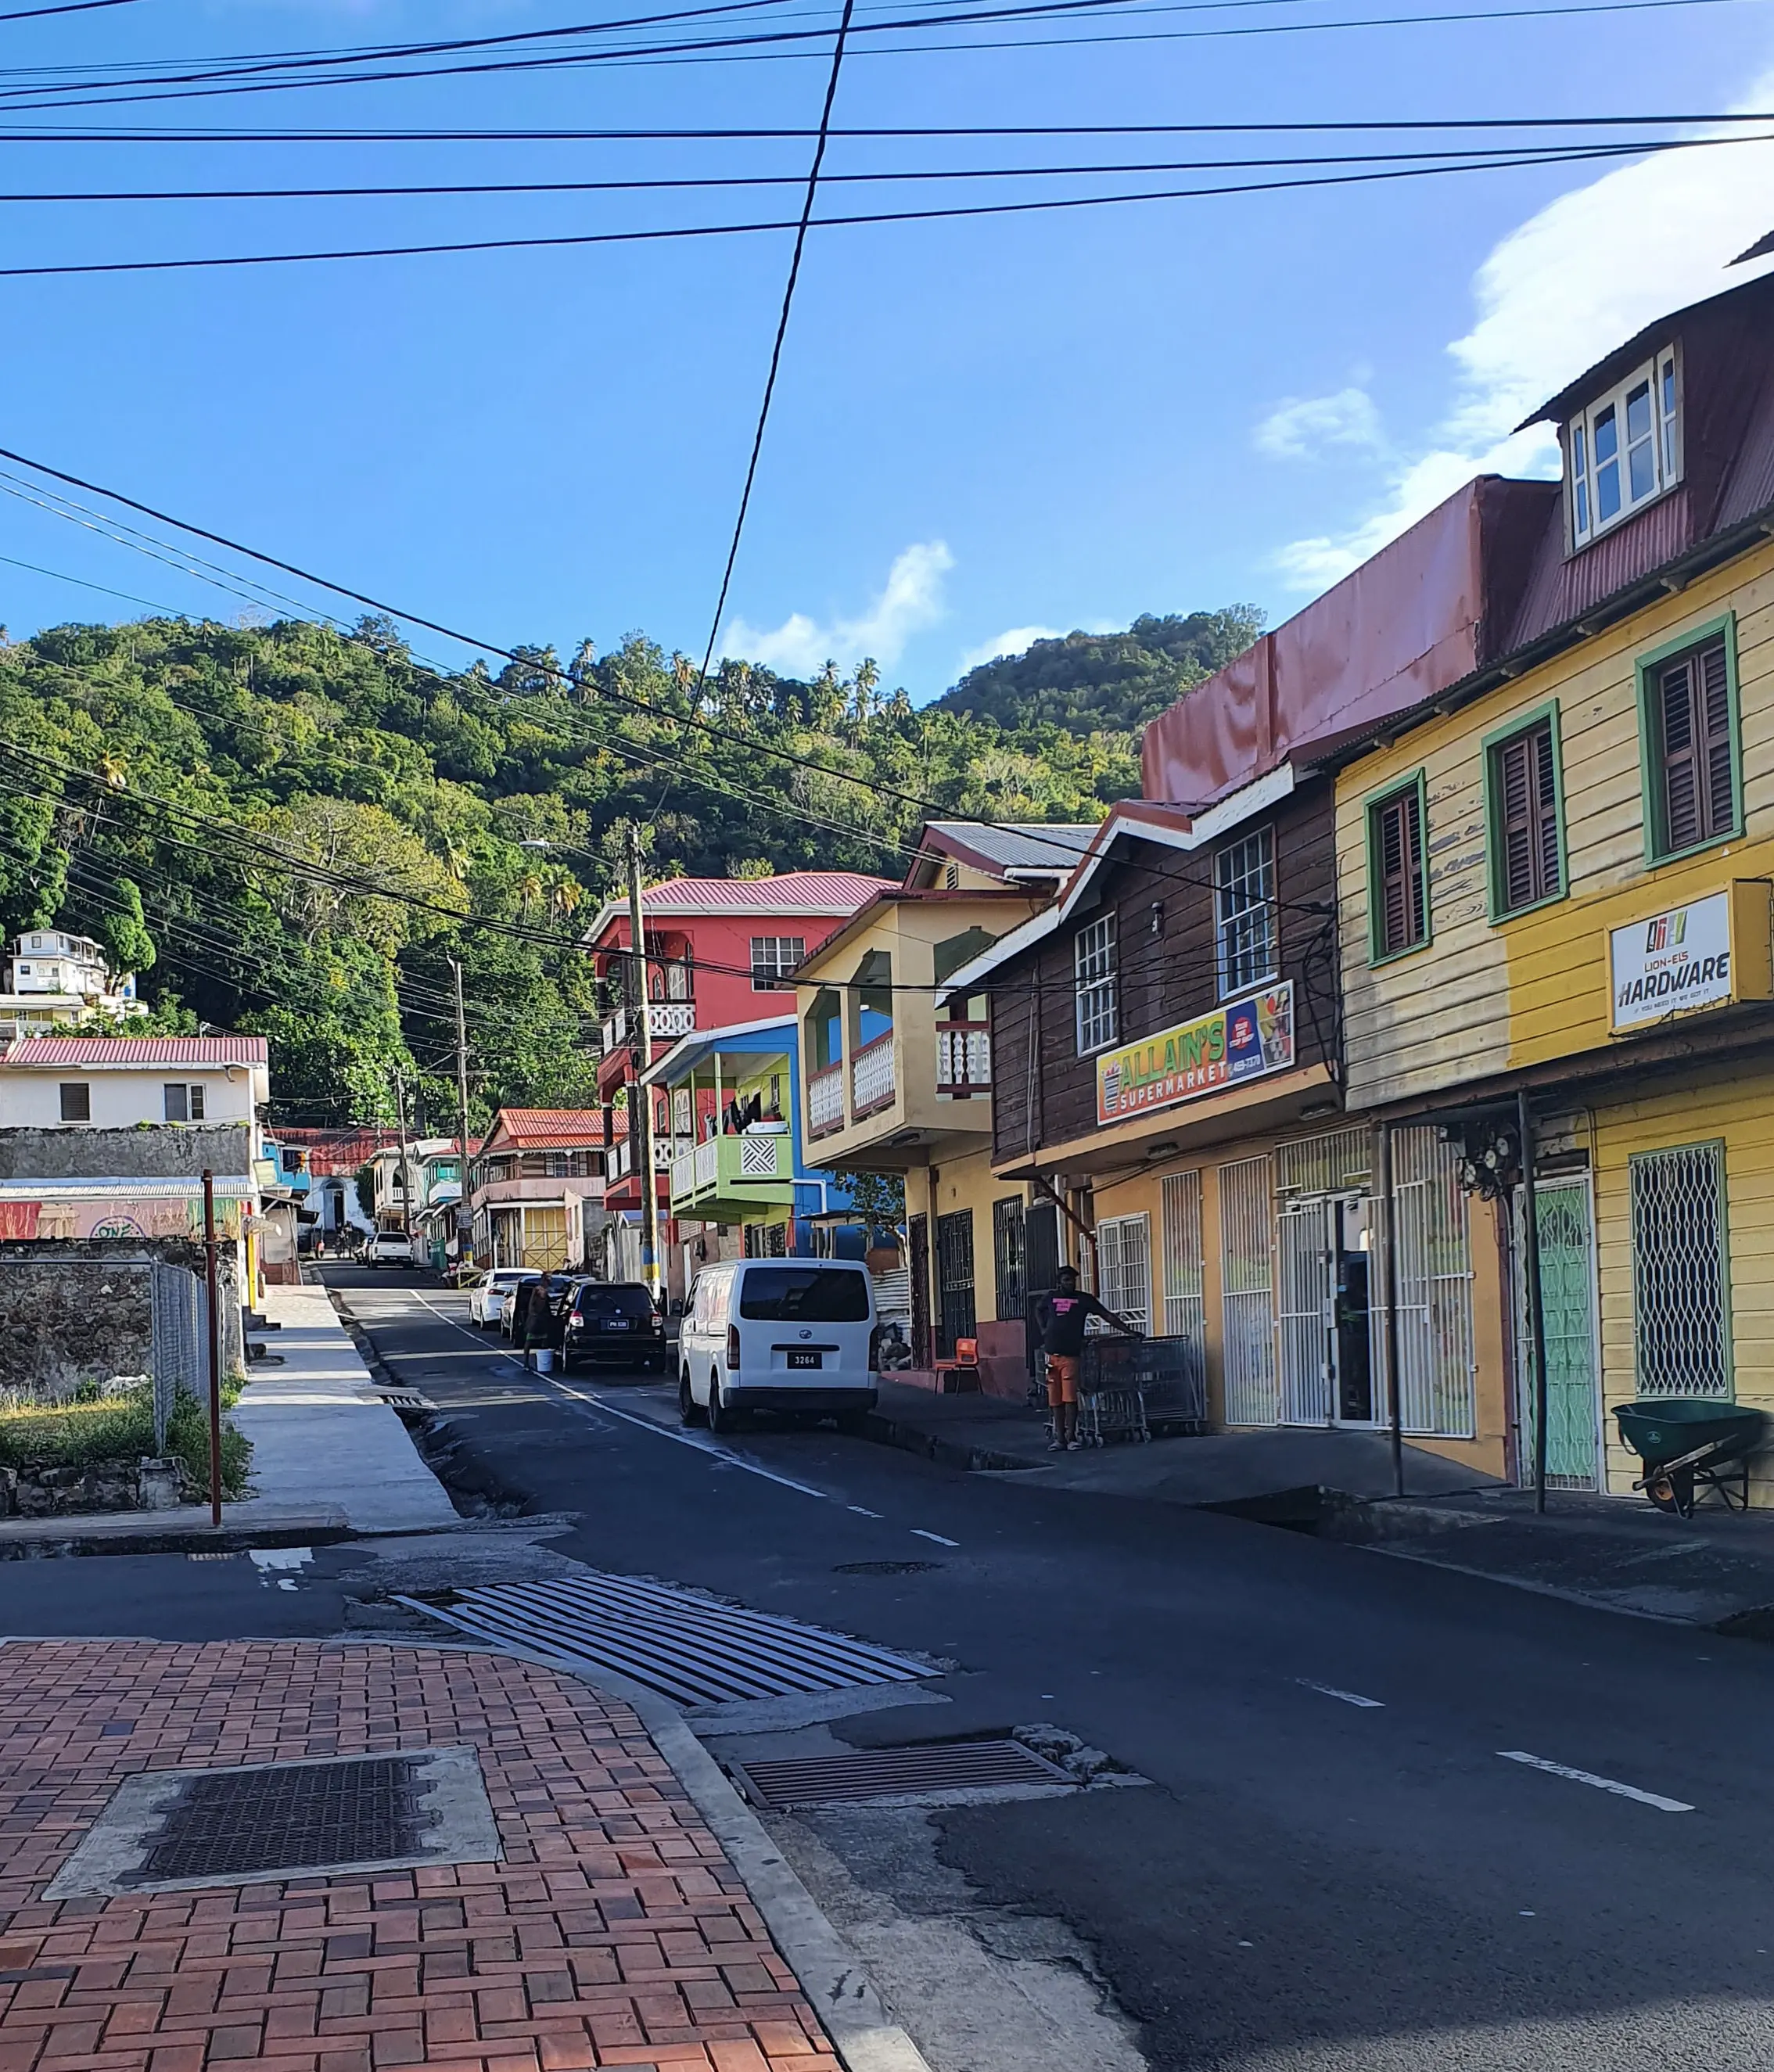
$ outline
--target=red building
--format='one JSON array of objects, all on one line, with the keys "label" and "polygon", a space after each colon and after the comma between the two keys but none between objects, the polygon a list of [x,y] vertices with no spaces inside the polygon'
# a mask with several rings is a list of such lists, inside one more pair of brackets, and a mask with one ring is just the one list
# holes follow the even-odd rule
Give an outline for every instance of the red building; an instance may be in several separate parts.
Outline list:
[{"label": "red building", "polygon": [[[804,871],[761,878],[673,879],[643,891],[648,1027],[655,1056],[691,1031],[731,1026],[794,1012],[794,992],[780,983],[784,975],[877,894],[888,889],[887,881],[850,872]],[[612,899],[599,911],[587,935],[610,998],[620,1002],[603,1024],[598,1091],[604,1108],[609,1148],[603,1203],[624,1227],[637,1224],[642,1199],[638,1174],[639,1115],[634,1104],[639,1053],[632,960],[625,955],[632,943],[628,902]],[[657,1094],[654,1123],[656,1177],[662,1244],[669,1242],[669,1164],[674,1129],[667,1095]],[[694,1119],[682,1118],[685,1138],[694,1134]],[[633,1260],[619,1260],[617,1270],[632,1271]]]}]

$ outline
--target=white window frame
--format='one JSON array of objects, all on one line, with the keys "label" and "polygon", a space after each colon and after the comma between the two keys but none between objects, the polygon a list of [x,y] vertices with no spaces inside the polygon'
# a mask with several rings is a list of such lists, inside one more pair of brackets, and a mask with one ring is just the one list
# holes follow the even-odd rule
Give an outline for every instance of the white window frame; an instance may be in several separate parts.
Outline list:
[{"label": "white window frame", "polygon": [[1224,1001],[1267,982],[1277,976],[1279,935],[1273,826],[1266,824],[1219,849],[1214,858],[1216,960],[1219,997]]},{"label": "white window frame", "polygon": [[805,936],[775,935],[750,938],[751,980],[753,991],[776,991],[783,989],[780,982],[786,973],[792,970],[806,956],[806,946]]},{"label": "white window frame", "polygon": [[[1591,403],[1566,426],[1567,523],[1573,551],[1581,549],[1636,513],[1681,480],[1681,372],[1679,356],[1673,342]],[[1627,398],[1642,384],[1648,388],[1649,424],[1646,435],[1627,443]],[[1634,494],[1631,478],[1631,454],[1647,446],[1651,467],[1649,483]],[[1601,515],[1602,473],[1611,466],[1616,470],[1620,502],[1611,515]],[[1598,460],[1595,436],[1598,422],[1610,419],[1616,445],[1611,456]]]},{"label": "white window frame", "polygon": [[1111,1046],[1118,1038],[1118,1017],[1117,997],[1115,915],[1109,911],[1077,931],[1074,938],[1074,976],[1077,1052],[1082,1057]]}]

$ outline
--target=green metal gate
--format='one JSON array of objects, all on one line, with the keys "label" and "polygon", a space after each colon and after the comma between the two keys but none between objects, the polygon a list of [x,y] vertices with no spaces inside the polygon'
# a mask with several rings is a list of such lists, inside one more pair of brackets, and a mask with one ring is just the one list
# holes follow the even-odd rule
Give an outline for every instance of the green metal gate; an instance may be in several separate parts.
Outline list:
[{"label": "green metal gate", "polygon": [[[1599,1487],[1599,1428],[1594,1223],[1589,1178],[1586,1175],[1537,1183],[1536,1201],[1547,1364],[1547,1480],[1550,1486],[1587,1490]],[[1516,1363],[1520,1478],[1525,1485],[1534,1480],[1536,1427],[1531,1331],[1526,1301],[1521,1201],[1519,1189],[1515,1199]]]}]

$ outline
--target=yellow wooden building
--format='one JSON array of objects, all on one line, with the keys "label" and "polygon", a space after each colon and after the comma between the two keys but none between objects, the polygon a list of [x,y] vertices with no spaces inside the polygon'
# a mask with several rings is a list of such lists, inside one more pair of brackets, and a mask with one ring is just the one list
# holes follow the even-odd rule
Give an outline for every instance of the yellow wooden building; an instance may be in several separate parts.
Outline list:
[{"label": "yellow wooden building", "polygon": [[1544,1322],[1548,1481],[1628,1494],[1642,1466],[1621,1444],[1613,1410],[1640,1397],[1704,1396],[1774,1408],[1774,1008],[1770,1004],[1770,892],[1774,866],[1774,286],[1758,282],[1651,326],[1546,405],[1566,455],[1563,482],[1549,486],[1543,522],[1517,541],[1513,620],[1492,665],[1345,749],[1336,791],[1346,1105],[1393,1124],[1434,1124],[1462,1149],[1467,1182],[1490,1198],[1492,1329],[1480,1330],[1480,1400],[1500,1408],[1515,1474],[1531,1478],[1537,1441],[1517,1103],[1528,1097]]}]

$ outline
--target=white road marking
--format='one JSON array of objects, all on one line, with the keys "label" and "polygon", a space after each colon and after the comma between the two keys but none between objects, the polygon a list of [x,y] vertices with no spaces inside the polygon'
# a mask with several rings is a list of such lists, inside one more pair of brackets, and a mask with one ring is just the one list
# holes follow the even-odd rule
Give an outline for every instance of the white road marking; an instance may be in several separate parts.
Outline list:
[{"label": "white road marking", "polygon": [[[593,1406],[601,1412],[788,1488],[821,1500],[833,1501],[829,1493],[772,1471],[764,1466],[694,1433],[673,1429],[618,1407],[600,1395],[571,1388],[557,1376],[537,1375],[520,1368],[529,1379],[549,1383],[566,1396]],[[410,1290],[415,1300],[440,1322],[475,1340],[481,1334],[446,1314],[418,1290]],[[515,1359],[515,1355],[500,1354],[499,1358]]]},{"label": "white road marking", "polygon": [[961,1543],[936,1533],[920,1528],[910,1528],[912,1533],[934,1543],[948,1548],[958,1548]]},{"label": "white road marking", "polygon": [[879,1519],[885,1515],[859,1505],[852,1504],[846,1508],[855,1514],[874,1519]]},{"label": "white road marking", "polygon": [[1359,1708],[1380,1709],[1384,1708],[1384,1702],[1336,1687],[1328,1686],[1305,1678],[1296,1678],[1295,1682],[1302,1687]]},{"label": "white road marking", "polygon": [[1630,1785],[1554,1762],[1524,1751],[1496,1751],[1502,1758],[1640,1803],[1669,1813],[1684,1813],[1696,1810],[1693,1805],[1647,1791]]}]

